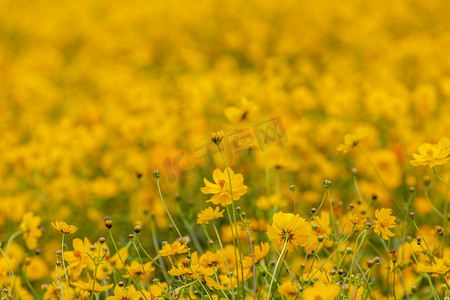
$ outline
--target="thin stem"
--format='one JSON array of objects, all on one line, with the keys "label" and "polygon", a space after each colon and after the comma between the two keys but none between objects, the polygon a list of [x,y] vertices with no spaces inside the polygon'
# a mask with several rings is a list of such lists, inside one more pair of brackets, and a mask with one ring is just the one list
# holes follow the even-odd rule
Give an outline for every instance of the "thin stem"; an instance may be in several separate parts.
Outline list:
[{"label": "thin stem", "polygon": [[[115,242],[113,237],[111,229],[109,229],[109,234],[115,250],[118,256],[120,261],[121,261],[123,267],[127,273],[129,277],[133,282],[135,286],[138,286],[137,283],[129,271],[124,262],[122,258]],[[146,300],[147,298],[143,292],[141,290],[141,293],[144,297]]]},{"label": "thin stem", "polygon": [[24,232],[20,230],[16,232],[11,235],[8,240],[6,246],[5,251],[6,255],[8,255],[8,251],[11,243],[16,237],[22,233]]},{"label": "thin stem", "polygon": [[13,281],[15,291],[17,300],[18,299],[20,299],[16,283],[14,272],[12,267],[8,259],[1,248],[1,244],[0,247],[0,252],[4,258],[7,263],[10,270]]},{"label": "thin stem", "polygon": [[253,247],[251,239],[248,228],[247,230],[246,230],[250,245],[251,251],[252,260],[253,276],[253,299],[256,300],[256,271],[255,260],[255,256]]},{"label": "thin stem", "polygon": [[[232,291],[232,296],[233,300],[235,299],[234,286],[232,282],[232,280],[231,276],[229,276],[231,272],[230,271],[229,266],[227,260],[225,260],[225,264],[227,269],[227,277],[229,278],[230,284]],[[212,223],[220,246],[222,250],[223,255],[225,256],[225,253],[221,239],[216,226],[213,219]]]},{"label": "thin stem", "polygon": [[272,288],[276,273],[279,263],[283,255],[286,248],[287,243],[287,239],[285,239],[285,242],[282,250],[277,261],[274,269],[274,273],[273,273],[271,282],[269,287],[268,296],[268,300],[270,300],[272,298],[271,293]]},{"label": "thin stem", "polygon": [[151,298],[152,299],[154,299],[147,276],[145,268],[140,254],[139,250],[136,245],[135,241],[133,241],[133,244],[136,251],[138,255],[140,263],[141,263],[142,268],[144,275],[148,288]]},{"label": "thin stem", "polygon": [[65,235],[63,232],[62,236],[61,251],[61,257],[63,268],[63,270],[67,287],[68,297],[69,300],[70,300],[70,292],[69,290],[70,288],[68,280],[68,277],[65,265],[64,252],[64,241]]},{"label": "thin stem", "polygon": [[[230,192],[231,201],[233,212],[234,224],[236,236],[236,242],[239,252],[240,260],[243,261],[239,238],[238,237],[237,222],[236,213],[233,196],[232,184],[230,170],[227,163],[219,144],[218,147],[227,170],[229,180]],[[244,278],[243,265],[241,262],[241,272],[242,282],[243,298],[245,298]]]},{"label": "thin stem", "polygon": [[184,244],[189,254],[191,254],[191,253],[183,237],[180,232],[171,215],[169,211],[163,198],[160,186],[159,179],[160,178],[156,178],[158,190],[160,197],[168,215],[181,240]]}]

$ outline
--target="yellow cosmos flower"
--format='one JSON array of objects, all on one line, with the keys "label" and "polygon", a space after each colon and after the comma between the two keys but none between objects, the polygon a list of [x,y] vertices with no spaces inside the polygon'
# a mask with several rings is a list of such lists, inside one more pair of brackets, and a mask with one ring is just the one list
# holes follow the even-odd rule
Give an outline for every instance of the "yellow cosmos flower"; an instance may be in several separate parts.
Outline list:
[{"label": "yellow cosmos flower", "polygon": [[171,256],[176,254],[180,254],[187,253],[188,251],[186,248],[185,244],[180,242],[181,241],[176,241],[172,244],[167,243],[163,245],[161,250],[159,252],[161,256]]},{"label": "yellow cosmos flower", "polygon": [[[256,264],[266,256],[270,248],[269,243],[262,242],[260,246],[256,245],[254,248],[254,258],[255,264]],[[251,254],[248,256],[244,257],[243,264],[244,268],[247,269],[252,267],[253,263],[252,255]]]},{"label": "yellow cosmos flower", "polygon": [[313,286],[305,289],[301,297],[305,300],[323,300],[334,299],[338,295],[340,291],[340,287],[336,284],[327,284],[321,281],[317,281]]},{"label": "yellow cosmos flower", "polygon": [[210,268],[217,267],[223,264],[226,260],[225,256],[220,252],[212,253],[211,251],[207,251],[206,253],[201,256],[199,262],[200,266],[201,266],[205,268]]},{"label": "yellow cosmos flower", "polygon": [[355,212],[351,211],[348,214],[348,218],[349,222],[353,224],[358,228],[362,228],[365,224],[367,220],[368,219],[364,216],[358,213],[353,213]]},{"label": "yellow cosmos flower", "polygon": [[435,166],[440,165],[447,163],[450,158],[450,140],[447,138],[442,138],[438,144],[425,143],[419,146],[418,150],[419,154],[413,154],[414,160],[410,161],[411,165],[416,166],[428,166],[431,168]]},{"label": "yellow cosmos flower", "polygon": [[288,251],[292,251],[298,246],[306,246],[309,238],[312,234],[312,230],[309,224],[302,218],[298,214],[296,215],[289,213],[277,212],[273,217],[273,224],[268,226],[267,235],[269,239],[274,243],[276,247],[282,247],[286,244]]},{"label": "yellow cosmos flower", "polygon": [[74,234],[78,229],[78,227],[74,225],[68,225],[66,222],[62,221],[55,221],[55,223],[51,222],[51,224],[56,230],[61,232],[65,234]]},{"label": "yellow cosmos flower", "polygon": [[343,151],[341,152],[346,153],[351,150],[359,144],[362,140],[366,138],[368,134],[366,129],[360,127],[356,129],[356,133],[354,134],[349,134],[345,135],[344,140],[344,144],[342,144],[336,149],[339,151]]},{"label": "yellow cosmos flower", "polygon": [[391,216],[392,212],[392,209],[390,209],[382,208],[381,210],[377,209],[375,213],[376,220],[375,221],[374,232],[378,234],[378,235],[382,234],[383,239],[387,240],[394,235],[389,229],[393,228],[397,225],[395,225],[396,218],[395,216]]},{"label": "yellow cosmos flower", "polygon": [[[211,202],[217,205],[220,204],[224,206],[231,204],[231,200],[230,183],[228,173],[226,168],[223,172],[216,168],[213,173],[213,177],[215,184],[210,182],[204,177],[204,182],[206,186],[201,188],[201,192],[204,194],[214,194],[214,196],[206,202]],[[233,170],[230,167],[229,170],[231,179],[232,193],[234,201],[239,200],[247,191],[247,187],[243,183],[244,178],[242,174],[235,174]]]},{"label": "yellow cosmos flower", "polygon": [[[144,264],[144,266],[145,274],[144,274],[142,266],[142,264],[134,260],[133,260],[130,265],[127,266],[127,268],[132,277],[139,277],[142,279],[140,280],[145,280],[145,277],[150,278],[151,273],[155,270],[150,261]],[[127,274],[123,275],[121,275],[125,278],[131,277]]]},{"label": "yellow cosmos flower", "polygon": [[449,272],[449,267],[445,265],[442,259],[434,259],[437,261],[434,263],[428,264],[421,262],[417,265],[416,271],[419,273],[426,273],[431,275],[435,277],[439,276],[441,274],[445,274],[448,270]]},{"label": "yellow cosmos flower", "polygon": [[133,285],[130,285],[126,287],[120,287],[118,284],[114,289],[114,295],[112,296],[107,297],[106,300],[123,300],[140,299],[142,295],[139,291],[137,291]]},{"label": "yellow cosmos flower", "polygon": [[24,214],[22,221],[20,225],[20,229],[24,232],[23,235],[26,244],[29,249],[33,249],[37,248],[37,239],[42,236],[42,229],[41,231],[40,226],[41,218],[38,216],[36,216],[31,212]]},{"label": "yellow cosmos flower", "polygon": [[212,207],[209,207],[205,209],[201,211],[202,212],[198,214],[197,224],[205,224],[205,223],[218,218],[223,217],[224,210],[220,211],[218,206],[214,210]]}]

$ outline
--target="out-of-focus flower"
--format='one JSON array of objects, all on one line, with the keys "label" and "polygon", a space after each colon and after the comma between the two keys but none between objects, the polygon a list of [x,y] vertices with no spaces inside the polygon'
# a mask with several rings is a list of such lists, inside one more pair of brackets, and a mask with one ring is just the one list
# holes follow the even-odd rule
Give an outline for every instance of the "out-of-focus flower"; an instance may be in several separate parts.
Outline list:
[{"label": "out-of-focus flower", "polygon": [[258,109],[258,106],[253,102],[245,98],[242,98],[240,107],[232,106],[230,106],[226,108],[225,109],[225,115],[228,120],[232,123],[237,123],[252,119],[253,116]]},{"label": "out-of-focus flower", "polygon": [[232,203],[231,197],[230,186],[230,182],[229,177],[231,177],[231,183],[233,200],[236,201],[247,192],[247,187],[243,183],[244,178],[242,174],[235,174],[233,170],[229,167],[230,176],[228,176],[228,172],[226,168],[223,172],[218,169],[214,170],[213,175],[214,183],[209,182],[205,177],[204,182],[206,186],[201,188],[201,192],[205,194],[215,194],[206,202],[211,202],[216,205],[221,204],[222,206],[226,206]]},{"label": "out-of-focus flower", "polygon": [[339,151],[343,151],[341,152],[346,153],[351,150],[359,144],[363,139],[367,137],[367,129],[360,127],[358,127],[355,134],[349,134],[345,135],[344,140],[344,144],[342,144],[336,149]]},{"label": "out-of-focus flower", "polygon": [[78,227],[74,225],[68,225],[66,222],[62,221],[55,221],[55,223],[51,222],[51,224],[53,227],[55,229],[65,234],[74,234],[78,229]]},{"label": "out-of-focus flower", "polygon": [[219,211],[219,207],[217,207],[214,209],[211,207],[209,207],[205,209],[201,211],[202,212],[198,214],[197,224],[205,224],[205,223],[215,219],[223,217],[223,214],[224,210]]},{"label": "out-of-focus flower", "polygon": [[30,213],[26,213],[23,217],[22,223],[20,224],[20,228],[23,232],[23,236],[27,246],[30,249],[35,249],[37,246],[37,239],[42,236],[42,229],[41,231],[40,226],[41,218],[38,216],[34,216],[33,212],[28,212]]},{"label": "out-of-focus flower", "polygon": [[419,154],[413,154],[414,160],[410,161],[411,165],[416,166],[428,166],[431,168],[435,166],[440,165],[447,163],[450,158],[450,140],[447,138],[442,138],[438,144],[425,143],[419,146],[418,150]]},{"label": "out-of-focus flower", "polygon": [[435,258],[435,262],[431,263],[427,263],[421,262],[417,264],[416,271],[419,273],[426,273],[431,275],[435,277],[439,276],[440,274],[444,274],[449,271],[449,267],[445,265],[442,259]]},{"label": "out-of-focus flower", "polygon": [[396,218],[395,216],[391,216],[392,212],[392,209],[390,209],[382,208],[380,211],[378,208],[375,212],[375,217],[376,217],[375,221],[374,232],[378,234],[378,235],[382,235],[383,239],[387,240],[395,234],[388,230],[397,226],[395,224]]},{"label": "out-of-focus flower", "polygon": [[302,218],[298,214],[296,215],[290,213],[278,212],[273,215],[273,224],[268,226],[267,235],[269,239],[273,242],[276,247],[282,247],[286,244],[287,251],[292,251],[298,246],[306,246],[309,238],[312,233],[312,230],[309,224]]},{"label": "out-of-focus flower", "polygon": [[310,287],[306,288],[302,294],[302,298],[305,300],[329,299],[333,299],[338,295],[340,291],[340,287],[336,284],[327,284],[321,281],[316,281],[312,287]]},{"label": "out-of-focus flower", "polygon": [[353,224],[358,228],[362,228],[367,220],[367,218],[361,214],[351,211],[348,214],[348,218],[349,222]]}]

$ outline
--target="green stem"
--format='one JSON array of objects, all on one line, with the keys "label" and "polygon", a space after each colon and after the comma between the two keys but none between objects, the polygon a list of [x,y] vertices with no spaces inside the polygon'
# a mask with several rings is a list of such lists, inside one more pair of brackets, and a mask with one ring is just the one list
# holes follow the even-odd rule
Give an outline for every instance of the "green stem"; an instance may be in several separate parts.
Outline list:
[{"label": "green stem", "polygon": [[68,280],[68,277],[65,265],[64,252],[64,241],[65,235],[63,232],[62,236],[61,251],[61,257],[63,268],[63,270],[67,287],[68,297],[69,300],[70,300],[70,292],[69,290],[70,288]]},{"label": "green stem", "polygon": [[272,274],[272,279],[269,287],[268,296],[268,300],[270,300],[272,298],[271,293],[272,288],[276,273],[279,263],[283,255],[286,248],[287,243],[287,239],[285,239],[285,242],[281,253],[280,254],[275,266],[273,276]]},{"label": "green stem", "polygon": [[189,254],[191,254],[191,253],[183,237],[180,232],[171,215],[169,211],[163,198],[160,186],[159,179],[160,178],[156,178],[158,191],[163,204],[170,219],[179,236],[184,244]]},{"label": "green stem", "polygon": [[15,291],[17,300],[18,299],[20,299],[16,283],[14,272],[12,267],[8,259],[1,248],[1,243],[0,246],[0,252],[4,258],[7,263],[10,270],[13,281]]},{"label": "green stem", "polygon": [[[136,281],[135,280],[132,276],[125,264],[120,254],[117,246],[113,237],[111,229],[109,229],[109,234],[115,250],[121,262],[124,269],[127,273],[129,277],[132,281],[136,287],[138,286]],[[143,292],[141,290],[141,293],[144,297],[146,300],[147,298]]]},{"label": "green stem", "polygon": [[[229,278],[230,284],[232,291],[232,296],[233,300],[235,299],[234,286],[232,282],[232,277],[231,279],[230,272],[231,274],[227,260],[225,260],[225,264],[227,269],[227,277]],[[221,239],[214,221],[214,219],[212,223],[220,246],[222,250],[223,255],[225,256],[225,253]]]}]

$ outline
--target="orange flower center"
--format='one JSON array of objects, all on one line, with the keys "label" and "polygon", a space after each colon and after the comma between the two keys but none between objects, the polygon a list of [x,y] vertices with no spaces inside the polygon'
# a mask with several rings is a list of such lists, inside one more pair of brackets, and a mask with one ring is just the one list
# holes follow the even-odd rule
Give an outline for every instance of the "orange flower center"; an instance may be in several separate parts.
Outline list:
[{"label": "orange flower center", "polygon": [[223,188],[225,184],[225,180],[221,179],[221,181],[220,179],[218,183],[221,188]]},{"label": "orange flower center", "polygon": [[73,253],[74,256],[77,257],[81,257],[81,251],[77,250],[74,250]]},{"label": "orange flower center", "polygon": [[430,150],[426,150],[428,151],[426,152],[428,156],[433,156],[434,153],[432,149],[428,149]]}]

